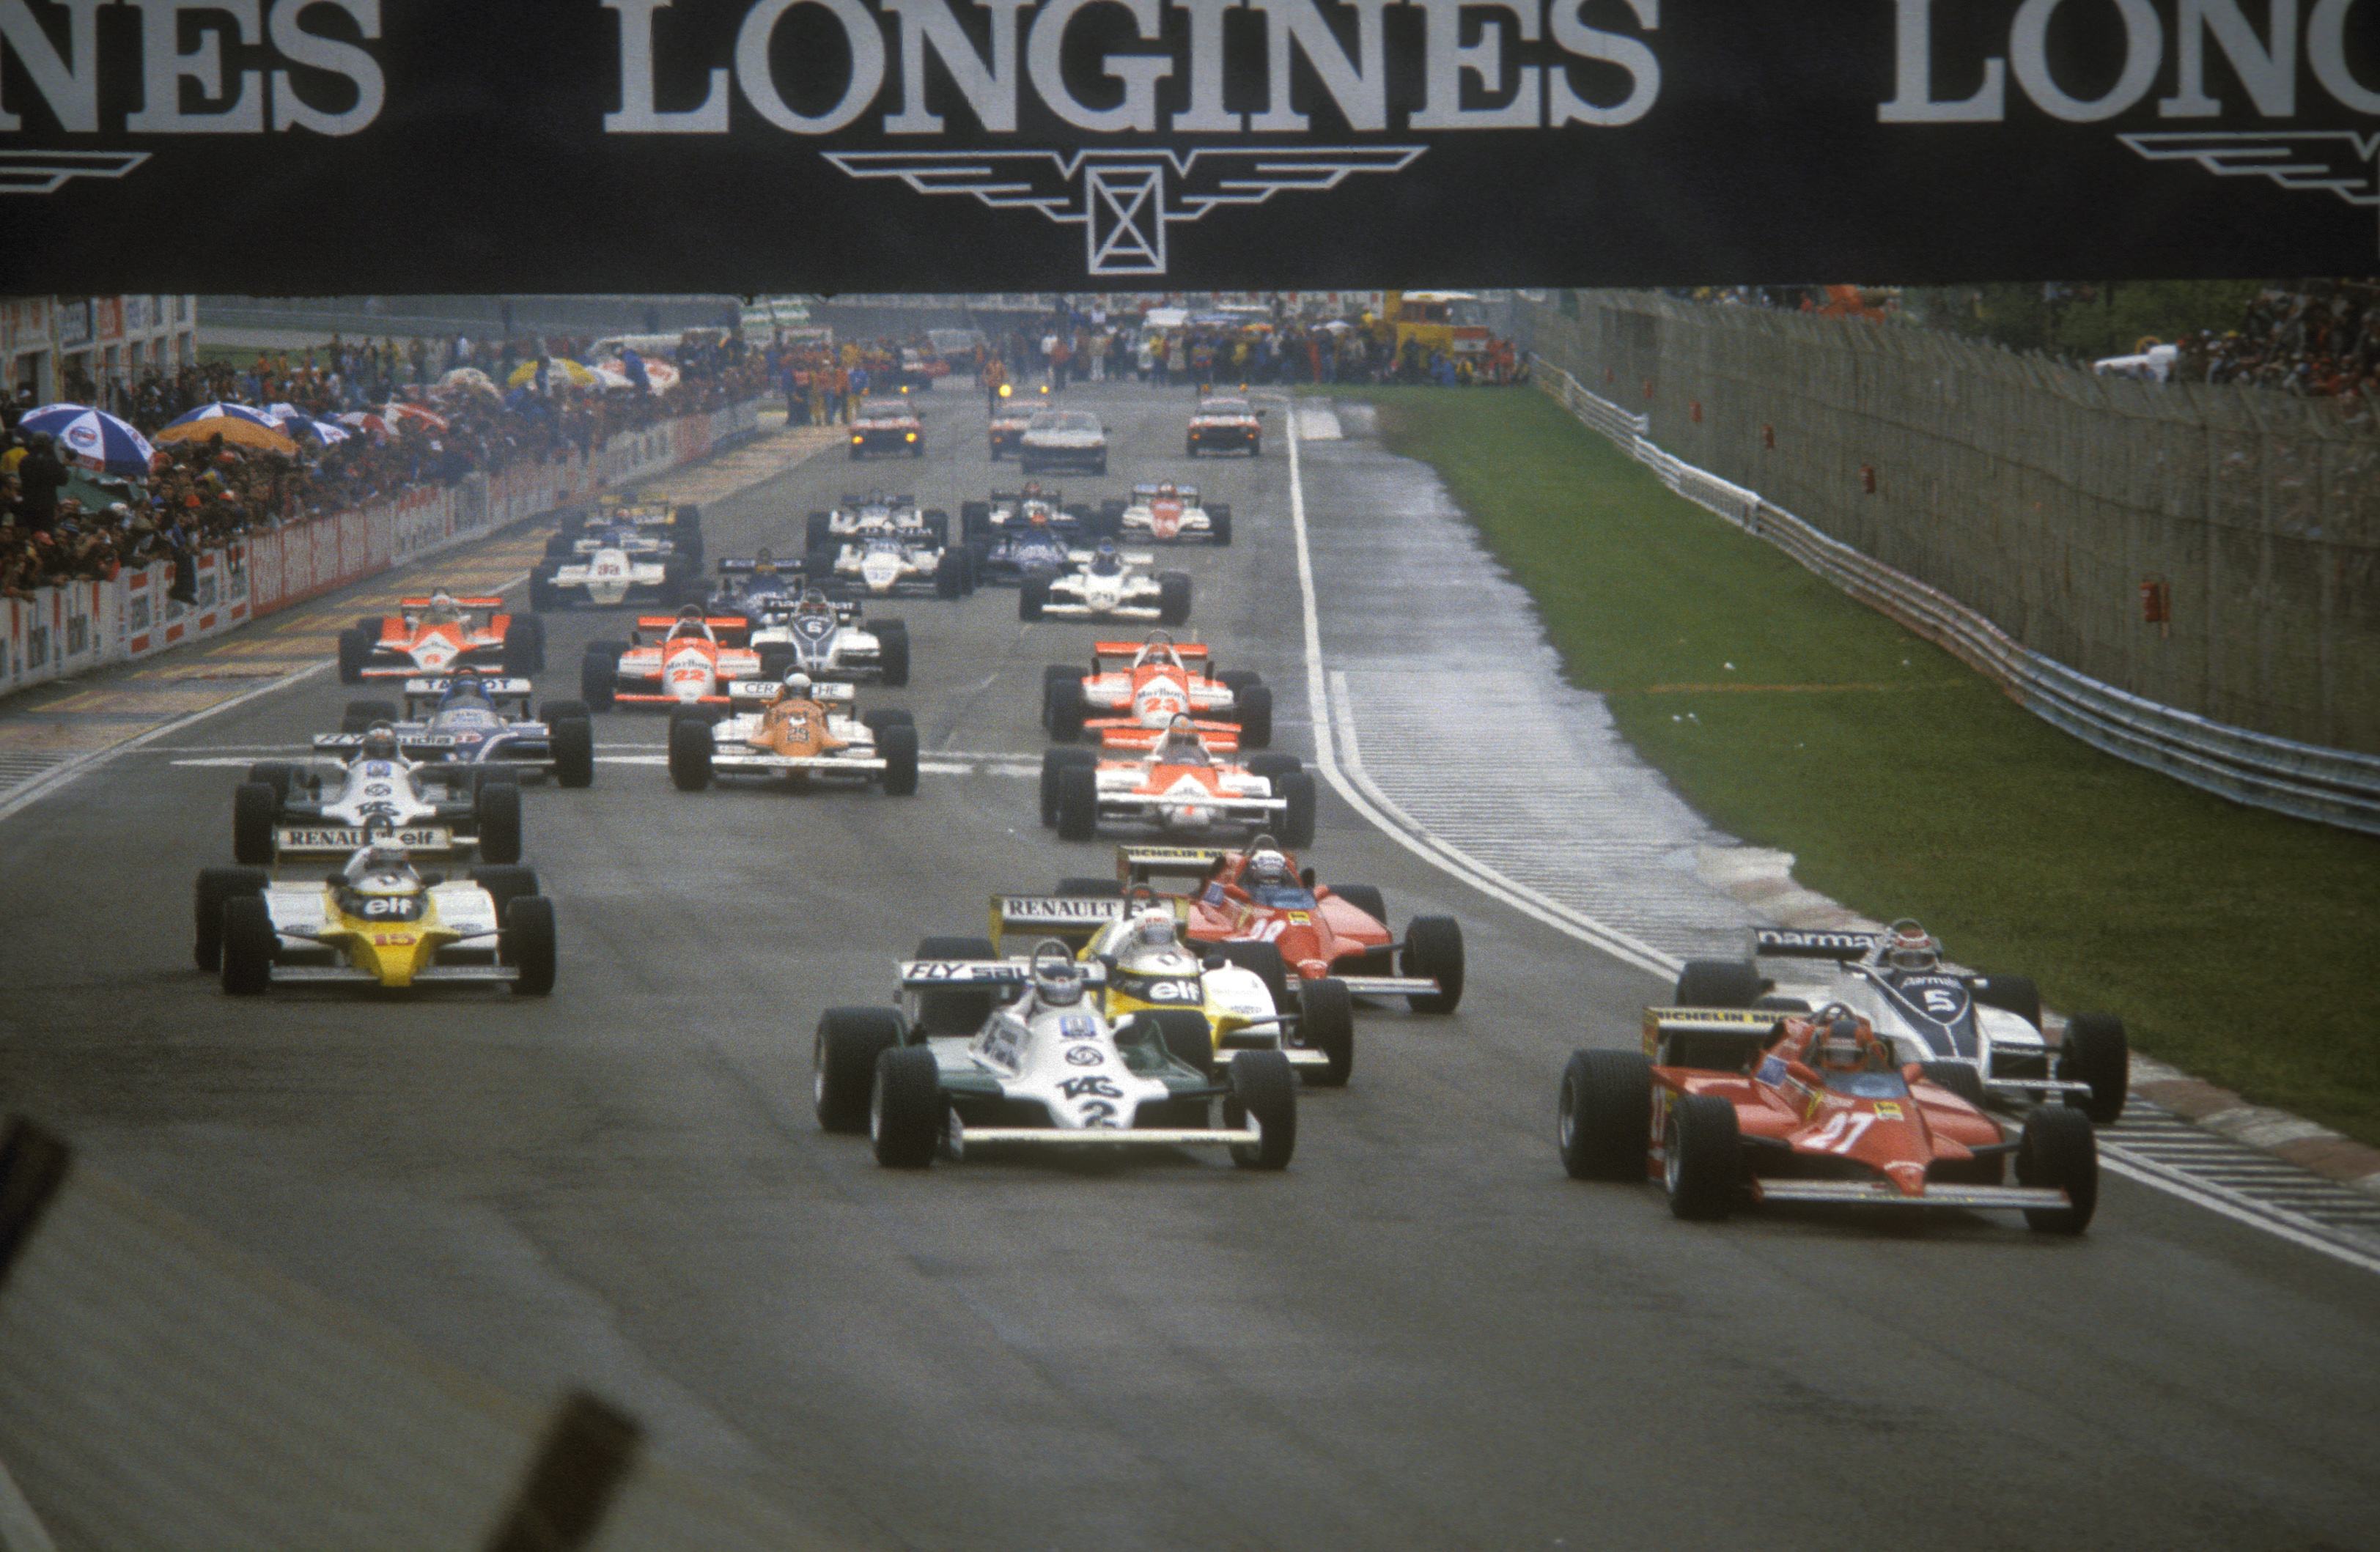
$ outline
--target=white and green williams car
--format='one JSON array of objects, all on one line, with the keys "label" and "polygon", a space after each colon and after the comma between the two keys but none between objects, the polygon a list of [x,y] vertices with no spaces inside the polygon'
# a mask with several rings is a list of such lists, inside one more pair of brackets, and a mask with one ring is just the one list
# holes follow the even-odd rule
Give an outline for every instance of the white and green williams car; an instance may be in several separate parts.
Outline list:
[{"label": "white and green williams car", "polygon": [[[923,1168],[939,1157],[956,1162],[972,1146],[1222,1146],[1240,1168],[1280,1170],[1288,1164],[1296,1142],[1296,1078],[1279,1050],[1240,1050],[1219,1075],[1207,1075],[1214,1053],[1205,1020],[1194,1012],[1154,1011],[1111,1023],[1088,991],[1103,980],[1103,966],[1077,963],[1062,941],[1044,940],[1027,960],[999,959],[987,940],[928,939],[918,959],[901,964],[897,1007],[835,1008],[820,1016],[814,1046],[815,1102],[820,1122],[828,1131],[870,1131],[878,1163],[891,1168]],[[1222,1125],[1212,1123],[1215,1102],[1222,1104]]]}]

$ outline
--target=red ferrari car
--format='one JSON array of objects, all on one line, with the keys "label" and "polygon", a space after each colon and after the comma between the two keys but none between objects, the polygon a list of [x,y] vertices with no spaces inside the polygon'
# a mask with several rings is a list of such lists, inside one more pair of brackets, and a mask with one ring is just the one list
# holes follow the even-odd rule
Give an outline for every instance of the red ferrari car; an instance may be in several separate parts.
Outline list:
[{"label": "red ferrari car", "polygon": [[[2075,1235],[2086,1229],[2095,1207],[2097,1168],[2095,1133],[2082,1111],[2059,1104],[2035,1108],[2013,1142],[1968,1097],[1973,1069],[1957,1062],[1894,1064],[1890,1046],[1844,1004],[1833,1003],[1810,1015],[1758,1010],[1650,1009],[1642,1051],[1577,1051],[1562,1077],[1557,1115],[1560,1153],[1572,1178],[1663,1182],[1673,1213],[1683,1219],[1723,1219],[1739,1200],[1831,1203],[1855,1206],[2020,1209],[2034,1230]],[[2018,1184],[2004,1183],[2011,1155]]]},{"label": "red ferrari car", "polygon": [[533,615],[514,616],[504,612],[504,601],[497,597],[458,598],[440,590],[429,596],[400,599],[401,615],[367,617],[339,635],[338,661],[341,681],[352,684],[369,679],[441,676],[466,666],[505,677],[528,677],[544,668],[542,623]]},{"label": "red ferrari car", "polygon": [[[1270,980],[1339,978],[1356,996],[1404,996],[1416,1012],[1451,1012],[1460,1002],[1464,980],[1464,940],[1455,917],[1414,916],[1401,943],[1387,924],[1387,910],[1378,889],[1361,885],[1324,886],[1270,835],[1257,835],[1239,851],[1177,847],[1123,847],[1118,868],[1125,888],[1163,879],[1194,879],[1197,889],[1185,900],[1184,937],[1195,942],[1262,947],[1247,965]],[[1400,959],[1401,976],[1389,973]],[[1286,985],[1276,984],[1277,1002]]]}]

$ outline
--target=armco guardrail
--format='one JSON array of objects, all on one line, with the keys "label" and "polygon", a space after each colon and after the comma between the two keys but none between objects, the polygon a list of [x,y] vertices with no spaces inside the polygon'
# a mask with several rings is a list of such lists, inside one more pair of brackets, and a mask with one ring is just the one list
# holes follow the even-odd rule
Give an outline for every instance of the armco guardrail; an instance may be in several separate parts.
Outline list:
[{"label": "armco guardrail", "polygon": [[2380,834],[2380,758],[2299,743],[2225,724],[2127,693],[2027,649],[1966,605],[1843,544],[1754,492],[1682,462],[1646,440],[1647,421],[1595,394],[1545,358],[1534,357],[1533,380],[1593,429],[1619,443],[1677,493],[1777,545],[1808,568],[1957,656],[2001,685],[2027,709],[2095,747],[2235,801],[2349,829]]},{"label": "armco guardrail", "polygon": [[0,695],[112,662],[134,660],[237,628],[248,622],[528,517],[589,499],[605,486],[686,463],[758,427],[757,401],[616,435],[590,454],[473,477],[455,487],[409,492],[391,501],[291,525],[197,555],[194,600],[170,599],[171,564],[125,569],[108,582],[79,582],[35,591],[30,600],[0,600]]}]

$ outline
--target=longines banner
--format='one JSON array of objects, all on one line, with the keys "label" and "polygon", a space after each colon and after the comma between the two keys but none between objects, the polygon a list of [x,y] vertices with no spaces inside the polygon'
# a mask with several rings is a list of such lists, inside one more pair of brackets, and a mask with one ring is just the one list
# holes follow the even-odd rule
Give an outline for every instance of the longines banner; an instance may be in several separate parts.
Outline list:
[{"label": "longines banner", "polygon": [[1402,282],[1522,285],[2366,273],[2380,271],[2380,0],[0,0],[0,292],[346,292],[1343,287]]}]

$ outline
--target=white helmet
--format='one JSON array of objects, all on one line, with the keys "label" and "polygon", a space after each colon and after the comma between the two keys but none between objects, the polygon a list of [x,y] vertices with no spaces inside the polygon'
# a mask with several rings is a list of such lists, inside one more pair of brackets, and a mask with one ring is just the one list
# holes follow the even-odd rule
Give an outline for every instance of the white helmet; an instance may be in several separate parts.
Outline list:
[{"label": "white helmet", "polygon": [[1283,853],[1268,845],[1251,854],[1245,872],[1250,879],[1261,884],[1282,885],[1294,882],[1294,876]]},{"label": "white helmet", "polygon": [[1144,951],[1176,947],[1178,940],[1174,917],[1171,908],[1154,904],[1137,912],[1133,918],[1128,941],[1135,949]]},{"label": "white helmet", "polygon": [[797,667],[786,673],[783,682],[785,688],[795,696],[804,698],[809,697],[813,688],[813,681],[806,672]]}]

